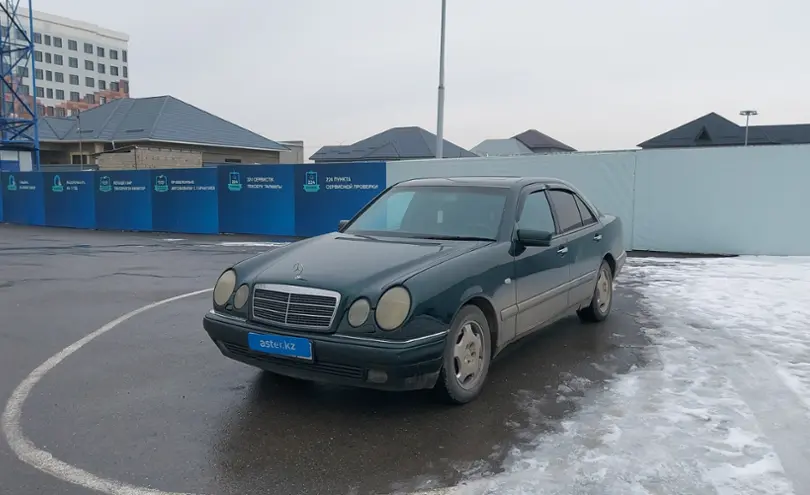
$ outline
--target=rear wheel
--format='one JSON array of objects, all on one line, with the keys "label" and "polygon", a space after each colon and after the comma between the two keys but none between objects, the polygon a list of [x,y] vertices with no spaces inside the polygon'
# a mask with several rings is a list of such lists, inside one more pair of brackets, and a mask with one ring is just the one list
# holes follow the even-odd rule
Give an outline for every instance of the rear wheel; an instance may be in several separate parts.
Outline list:
[{"label": "rear wheel", "polygon": [[444,354],[443,365],[435,390],[441,399],[452,404],[462,404],[470,402],[478,396],[483,387],[489,370],[491,350],[491,340],[489,324],[484,314],[477,306],[467,305],[462,308],[456,317],[449,333]]},{"label": "rear wheel", "polygon": [[611,311],[613,298],[613,275],[611,267],[606,260],[603,260],[598,273],[596,285],[592,299],[589,306],[576,312],[582,322],[597,322],[605,320]]}]

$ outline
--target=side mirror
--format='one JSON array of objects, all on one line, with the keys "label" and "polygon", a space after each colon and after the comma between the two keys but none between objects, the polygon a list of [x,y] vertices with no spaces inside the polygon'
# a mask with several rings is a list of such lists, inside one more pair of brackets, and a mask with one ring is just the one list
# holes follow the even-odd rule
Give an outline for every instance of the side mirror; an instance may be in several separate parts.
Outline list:
[{"label": "side mirror", "polygon": [[550,246],[553,235],[551,232],[534,230],[518,229],[517,232],[517,238],[520,243],[526,246],[532,246],[545,247]]},{"label": "side mirror", "polygon": [[339,221],[338,232],[342,232],[344,228],[348,225],[349,221],[350,220],[341,220]]}]

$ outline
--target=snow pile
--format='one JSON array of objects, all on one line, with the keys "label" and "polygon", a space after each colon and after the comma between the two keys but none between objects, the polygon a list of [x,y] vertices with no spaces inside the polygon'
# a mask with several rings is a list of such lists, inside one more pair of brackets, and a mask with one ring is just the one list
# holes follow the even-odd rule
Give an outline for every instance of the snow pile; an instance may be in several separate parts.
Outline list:
[{"label": "snow pile", "polygon": [[[641,294],[642,322],[651,341],[651,364],[614,380],[606,390],[598,390],[582,400],[583,407],[560,425],[560,433],[539,435],[530,450],[513,450],[506,464],[507,473],[485,480],[476,480],[455,489],[437,492],[475,495],[582,494],[605,495],[658,494],[781,495],[810,493],[810,362],[810,259],[746,258],[692,260],[632,259],[619,282]],[[577,390],[576,377],[572,377],[571,390]]]}]

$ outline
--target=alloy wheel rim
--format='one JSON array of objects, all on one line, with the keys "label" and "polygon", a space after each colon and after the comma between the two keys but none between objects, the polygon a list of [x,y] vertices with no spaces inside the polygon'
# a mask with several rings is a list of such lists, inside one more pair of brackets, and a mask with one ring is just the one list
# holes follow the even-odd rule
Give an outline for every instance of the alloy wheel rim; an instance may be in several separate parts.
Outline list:
[{"label": "alloy wheel rim", "polygon": [[484,366],[485,353],[484,346],[483,331],[480,325],[473,321],[469,321],[462,325],[461,329],[454,344],[453,353],[453,360],[454,374],[459,385],[465,389],[471,389],[477,384]]},{"label": "alloy wheel rim", "polygon": [[603,268],[600,272],[597,282],[597,304],[600,312],[605,313],[610,303],[612,295],[610,279],[606,269]]}]

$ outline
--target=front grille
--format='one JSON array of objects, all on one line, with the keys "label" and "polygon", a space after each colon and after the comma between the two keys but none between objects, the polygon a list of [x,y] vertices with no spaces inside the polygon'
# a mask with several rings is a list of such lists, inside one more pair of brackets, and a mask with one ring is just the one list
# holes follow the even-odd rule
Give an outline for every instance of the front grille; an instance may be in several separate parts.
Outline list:
[{"label": "front grille", "polygon": [[247,347],[229,342],[220,341],[219,343],[228,351],[236,356],[273,364],[282,368],[306,370],[347,378],[361,380],[365,380],[365,370],[357,367],[345,365],[318,362],[304,361],[276,357],[262,353],[256,352],[251,350]]},{"label": "front grille", "polygon": [[319,331],[327,331],[331,328],[340,299],[340,294],[332,291],[295,286],[268,284],[258,284],[254,287],[252,308],[253,319],[260,322],[294,328],[298,328]]}]

